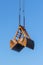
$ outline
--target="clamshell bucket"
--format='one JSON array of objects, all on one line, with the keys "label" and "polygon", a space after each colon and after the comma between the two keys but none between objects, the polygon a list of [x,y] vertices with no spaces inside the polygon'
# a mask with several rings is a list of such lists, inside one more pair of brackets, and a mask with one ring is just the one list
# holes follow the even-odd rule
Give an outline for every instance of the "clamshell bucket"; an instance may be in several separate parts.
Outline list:
[{"label": "clamshell bucket", "polygon": [[[17,31],[15,36],[14,39],[10,41],[10,48],[13,50],[20,52],[24,47],[28,47],[29,48],[34,49],[34,41],[30,39],[30,37],[26,31],[23,26],[19,26],[18,31]],[[19,34],[19,35],[18,36],[18,34]]]}]

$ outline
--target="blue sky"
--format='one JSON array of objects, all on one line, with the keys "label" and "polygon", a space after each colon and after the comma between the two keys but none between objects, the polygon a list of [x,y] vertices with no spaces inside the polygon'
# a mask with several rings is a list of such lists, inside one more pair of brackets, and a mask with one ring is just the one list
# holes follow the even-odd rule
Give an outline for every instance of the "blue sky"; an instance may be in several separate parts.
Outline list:
[{"label": "blue sky", "polygon": [[28,33],[29,33],[31,38],[33,39],[35,43],[35,47],[34,50],[28,49],[29,48],[24,48],[20,53],[13,51],[10,49],[10,40],[13,39],[14,36],[18,27],[18,20],[19,10],[18,12],[19,6],[19,0],[0,0],[0,65],[43,65],[43,0],[25,0],[25,10],[26,24],[26,29]]}]

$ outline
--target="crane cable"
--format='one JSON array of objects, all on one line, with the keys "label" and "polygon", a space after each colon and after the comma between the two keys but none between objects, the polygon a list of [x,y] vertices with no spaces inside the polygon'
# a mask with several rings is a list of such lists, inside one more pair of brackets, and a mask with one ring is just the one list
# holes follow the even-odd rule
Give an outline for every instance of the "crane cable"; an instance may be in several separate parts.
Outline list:
[{"label": "crane cable", "polygon": [[20,24],[21,21],[21,0],[19,0],[19,26],[21,23]]},{"label": "crane cable", "polygon": [[23,26],[25,29],[25,1],[23,0]]},{"label": "crane cable", "polygon": [[[25,5],[24,0],[23,1],[23,6],[22,4],[23,10],[22,9],[23,14],[23,26],[25,29]],[[21,25],[21,0],[19,0],[19,25]]]}]

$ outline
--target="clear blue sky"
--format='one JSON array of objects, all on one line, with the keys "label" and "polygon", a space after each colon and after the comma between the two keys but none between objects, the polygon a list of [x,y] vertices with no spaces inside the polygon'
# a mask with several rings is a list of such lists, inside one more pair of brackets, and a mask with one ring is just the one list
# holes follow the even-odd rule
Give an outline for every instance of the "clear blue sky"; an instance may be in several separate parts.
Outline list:
[{"label": "clear blue sky", "polygon": [[18,12],[19,7],[18,2],[19,4],[19,0],[0,0],[0,65],[43,65],[43,0],[25,0],[25,9],[26,23],[26,27],[27,31],[30,35],[30,36],[35,42],[35,49],[33,50],[26,48],[25,48],[19,53],[16,52],[11,50],[10,47],[10,40],[13,39],[14,36],[18,27],[18,16],[19,10]]}]

